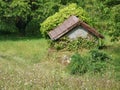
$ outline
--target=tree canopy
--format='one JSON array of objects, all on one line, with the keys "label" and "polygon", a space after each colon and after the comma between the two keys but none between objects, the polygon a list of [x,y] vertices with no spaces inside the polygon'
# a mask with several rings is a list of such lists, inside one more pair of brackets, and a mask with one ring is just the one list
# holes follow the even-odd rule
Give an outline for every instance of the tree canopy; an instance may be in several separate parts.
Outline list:
[{"label": "tree canopy", "polygon": [[[73,14],[74,14],[84,21],[88,22],[88,23],[94,27],[102,33],[108,34],[108,35],[112,36],[113,40],[119,40],[120,35],[119,33],[120,23],[119,19],[120,11],[120,0],[0,0],[0,32],[17,33],[21,34],[22,35],[36,35],[42,33],[44,36],[46,32],[46,31],[51,29],[59,24],[70,15]],[[71,4],[74,3],[76,4]]]}]

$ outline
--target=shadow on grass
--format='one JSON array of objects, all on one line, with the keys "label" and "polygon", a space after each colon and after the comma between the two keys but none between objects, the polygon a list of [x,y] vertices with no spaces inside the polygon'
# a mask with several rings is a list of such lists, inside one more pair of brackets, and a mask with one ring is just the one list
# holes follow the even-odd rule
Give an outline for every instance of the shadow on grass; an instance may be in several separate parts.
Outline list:
[{"label": "shadow on grass", "polygon": [[0,35],[0,41],[16,41],[23,40],[21,41],[26,40],[33,40],[37,39],[35,40],[43,38],[41,35],[33,36],[23,36],[11,34],[3,34],[5,35],[1,34]]}]

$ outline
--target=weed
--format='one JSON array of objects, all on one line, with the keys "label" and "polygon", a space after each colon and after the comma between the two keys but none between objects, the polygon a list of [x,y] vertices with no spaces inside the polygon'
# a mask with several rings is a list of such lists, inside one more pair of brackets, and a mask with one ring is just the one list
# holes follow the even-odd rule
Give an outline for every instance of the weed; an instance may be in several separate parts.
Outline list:
[{"label": "weed", "polygon": [[97,50],[91,50],[90,52],[93,62],[102,61],[106,61],[110,59],[112,59],[104,52],[102,52],[96,49]]},{"label": "weed", "polygon": [[64,38],[60,38],[58,41],[52,42],[50,42],[50,46],[53,47],[57,50],[65,49],[66,50],[72,51],[76,51],[83,48],[89,49],[97,47],[96,39],[90,40],[85,39],[81,38],[79,38],[75,40],[70,40],[70,39],[66,37],[62,37]]},{"label": "weed", "polygon": [[71,74],[81,74],[81,75],[87,72],[88,68],[87,69],[88,63],[87,65],[87,60],[82,57],[81,56],[80,54],[76,53],[71,57],[71,62],[68,66],[68,70],[69,69]]},{"label": "weed", "polygon": [[98,73],[104,73],[102,72],[106,71],[107,67],[107,63],[109,63],[106,61],[110,60],[110,59],[106,53],[105,55],[105,53],[94,50],[90,51],[91,54],[86,56],[81,56],[80,54],[76,53],[71,57],[71,62],[68,67],[68,68],[72,75],[73,74],[81,74],[82,75],[89,72]]}]

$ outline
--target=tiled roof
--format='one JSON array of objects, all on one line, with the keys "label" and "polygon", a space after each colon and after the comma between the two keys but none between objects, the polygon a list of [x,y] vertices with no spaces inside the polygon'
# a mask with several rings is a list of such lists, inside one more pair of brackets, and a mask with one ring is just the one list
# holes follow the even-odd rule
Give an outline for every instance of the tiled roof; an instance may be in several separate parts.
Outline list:
[{"label": "tiled roof", "polygon": [[92,28],[87,24],[81,21],[75,16],[71,16],[60,25],[53,30],[52,30],[48,33],[51,39],[54,40],[58,39],[70,31],[77,26],[80,25],[84,28],[88,30],[88,31],[94,35],[99,38],[104,38],[104,36],[103,36],[97,32],[94,28]]}]

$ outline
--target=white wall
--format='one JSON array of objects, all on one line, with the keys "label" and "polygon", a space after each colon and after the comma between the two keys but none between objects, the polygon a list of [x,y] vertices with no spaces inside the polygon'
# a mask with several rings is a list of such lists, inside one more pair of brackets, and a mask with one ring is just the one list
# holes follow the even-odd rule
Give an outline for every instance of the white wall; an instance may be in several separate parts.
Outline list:
[{"label": "white wall", "polygon": [[70,39],[75,39],[79,37],[86,38],[88,38],[88,31],[83,28],[80,26],[77,27],[70,31],[67,35]]}]

